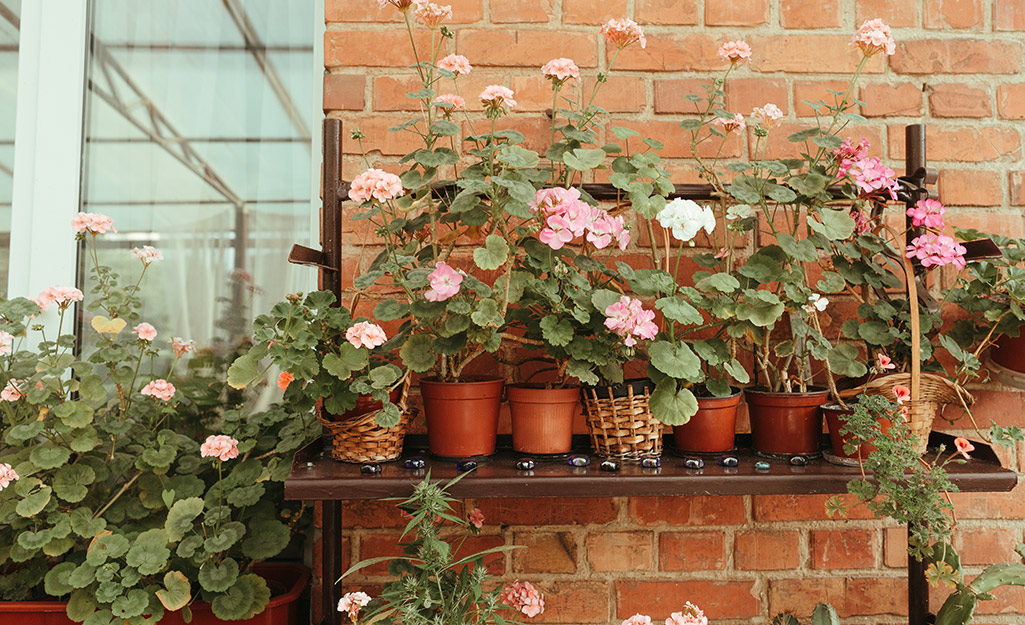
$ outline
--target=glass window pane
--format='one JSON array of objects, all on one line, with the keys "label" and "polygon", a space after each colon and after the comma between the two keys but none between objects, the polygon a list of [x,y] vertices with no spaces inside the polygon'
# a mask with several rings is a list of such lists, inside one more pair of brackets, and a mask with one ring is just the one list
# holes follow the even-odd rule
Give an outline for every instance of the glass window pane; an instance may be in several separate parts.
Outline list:
[{"label": "glass window pane", "polygon": [[100,236],[100,261],[126,276],[138,276],[139,262],[127,251],[147,244],[158,248],[166,258],[146,270],[144,315],[166,339],[173,335],[197,340],[200,345],[231,338],[236,329],[289,292],[311,288],[313,273],[285,262],[291,245],[310,238],[311,132],[314,0],[268,1],[178,0],[156,3],[127,0],[93,0],[93,47],[91,51],[85,139],[83,210],[112,216],[119,233]]},{"label": "glass window pane", "polygon": [[6,297],[8,286],[9,260],[13,182],[15,121],[18,75],[18,51],[21,5],[21,0],[0,0],[0,296]]}]

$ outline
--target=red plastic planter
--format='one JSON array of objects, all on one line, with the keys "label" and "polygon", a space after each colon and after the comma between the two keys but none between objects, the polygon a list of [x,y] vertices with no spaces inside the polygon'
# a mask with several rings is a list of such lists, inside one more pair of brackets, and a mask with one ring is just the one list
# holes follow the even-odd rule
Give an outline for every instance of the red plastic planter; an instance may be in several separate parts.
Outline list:
[{"label": "red plastic planter", "polygon": [[[262,563],[254,570],[269,582],[288,589],[284,594],[273,596],[263,612],[246,621],[229,621],[234,625],[300,625],[299,597],[308,584],[311,576],[309,569],[302,565],[281,563]],[[66,616],[66,602],[46,601],[0,602],[0,623],[14,625],[77,625]],[[222,625],[226,623],[212,615],[210,604],[197,602],[192,605],[193,618],[191,625]],[[185,625],[180,611],[167,614],[159,621],[160,625]]]}]

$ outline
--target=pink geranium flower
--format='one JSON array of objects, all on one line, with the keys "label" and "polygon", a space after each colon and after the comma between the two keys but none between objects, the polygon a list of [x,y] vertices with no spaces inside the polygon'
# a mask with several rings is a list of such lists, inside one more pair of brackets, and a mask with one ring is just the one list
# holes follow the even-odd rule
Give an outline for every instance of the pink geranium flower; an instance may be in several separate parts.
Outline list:
[{"label": "pink geranium flower", "polygon": [[651,625],[651,619],[649,616],[640,614],[638,613],[626,619],[622,623],[622,625]]},{"label": "pink geranium flower", "polygon": [[356,348],[364,347],[368,349],[372,349],[386,342],[387,338],[385,331],[378,325],[365,321],[354,323],[346,332],[346,340]]},{"label": "pink geranium flower", "polygon": [[783,112],[774,104],[768,103],[761,107],[756,107],[753,111],[752,116],[756,118],[759,126],[765,129],[770,129],[779,126],[783,117]]},{"label": "pink geranium flower", "polygon": [[547,226],[539,232],[538,237],[540,241],[554,250],[559,250],[574,239],[574,234],[569,221],[560,215],[551,215],[546,221]]},{"label": "pink geranium flower", "polygon": [[555,214],[562,214],[565,210],[564,206],[568,205],[571,202],[580,200],[580,191],[575,188],[554,187],[550,188],[541,189],[536,192],[534,201],[528,205],[535,214],[540,209],[545,216]]},{"label": "pink geranium flower", "polygon": [[643,309],[640,300],[623,295],[619,301],[607,307],[604,312],[606,318],[604,326],[624,339],[624,344],[628,346],[634,346],[637,342],[636,338],[653,339],[659,330],[654,322],[655,312]]},{"label": "pink geranium flower", "polygon": [[0,355],[10,354],[13,350],[13,340],[14,338],[12,334],[6,331],[0,331]]},{"label": "pink geranium flower", "polygon": [[914,207],[910,208],[906,211],[907,216],[912,217],[912,225],[916,227],[922,226],[933,229],[942,230],[944,225],[943,216],[947,209],[938,201],[930,198],[930,199],[919,200]]},{"label": "pink geranium flower", "polygon": [[543,613],[545,605],[543,595],[529,582],[521,582],[517,579],[513,584],[507,587],[499,596],[499,601],[531,618]]},{"label": "pink geranium flower", "polygon": [[230,436],[224,435],[210,435],[200,447],[200,452],[202,457],[214,457],[223,462],[235,458],[239,455],[239,451],[237,447],[238,441]]},{"label": "pink geranium flower", "polygon": [[965,268],[966,262],[963,255],[967,252],[965,247],[957,242],[950,236],[928,232],[912,240],[911,245],[906,247],[906,257],[918,260],[923,267],[940,266],[951,264],[960,270]]},{"label": "pink geranium flower", "polygon": [[430,283],[430,287],[424,294],[425,298],[430,301],[444,301],[458,294],[463,279],[463,275],[443,261],[438,261],[434,269],[429,277]]},{"label": "pink geranium flower", "polygon": [[158,249],[148,245],[141,248],[133,248],[132,253],[142,262],[144,266],[148,266],[154,262],[165,259],[162,254]]},{"label": "pink geranium flower", "polygon": [[556,84],[561,84],[570,79],[579,79],[579,69],[572,59],[564,58],[557,58],[551,60],[543,65],[541,69],[544,77]]},{"label": "pink geranium flower", "polygon": [[898,182],[894,171],[884,165],[878,157],[860,159],[852,163],[847,172],[849,176],[853,178],[855,184],[864,195],[871,195],[881,191],[886,191],[892,200],[897,200]]},{"label": "pink geranium flower", "polygon": [[402,180],[396,175],[379,169],[371,168],[355,177],[350,185],[348,196],[352,201],[365,202],[372,198],[378,201],[383,202],[397,198],[403,194]]},{"label": "pink geranium flower", "polygon": [[111,217],[97,213],[77,213],[72,220],[72,227],[76,233],[102,234],[108,232],[117,232],[113,225],[113,220]]},{"label": "pink geranium flower", "polygon": [[679,612],[675,612],[665,621],[666,625],[708,625],[708,620],[703,611],[690,601],[686,602],[683,610]]},{"label": "pink geranium flower", "polygon": [[734,41],[727,41],[718,49],[718,55],[724,59],[729,61],[734,65],[742,63],[751,57],[752,51],[750,45],[741,39]]},{"label": "pink geranium flower", "polygon": [[343,595],[339,601],[337,610],[340,612],[346,612],[352,622],[356,622],[360,611],[364,607],[369,604],[371,598],[368,594],[361,592],[351,592]]},{"label": "pink geranium flower", "polygon": [[196,350],[195,341],[186,341],[182,338],[178,337],[172,337],[170,340],[173,351],[177,357],[181,357],[190,352],[194,352]]},{"label": "pink geranium flower", "polygon": [[743,134],[746,124],[743,115],[739,114],[735,114],[733,118],[716,118],[715,123],[725,134],[732,133],[739,135]]},{"label": "pink geranium flower", "polygon": [[468,517],[469,521],[475,528],[480,529],[484,526],[485,517],[479,508],[475,507],[469,513]]},{"label": "pink geranium flower", "polygon": [[11,402],[19,401],[24,395],[21,389],[21,385],[24,384],[24,380],[10,380],[0,393],[0,400]]},{"label": "pink geranium flower", "polygon": [[500,109],[503,107],[514,108],[518,103],[513,99],[514,93],[511,89],[500,85],[490,85],[483,90],[479,95],[479,99],[485,107],[495,110]]},{"label": "pink geranium flower", "polygon": [[84,296],[80,290],[74,287],[53,286],[46,289],[39,294],[37,303],[40,305],[40,308],[45,310],[49,304],[53,303],[57,304],[60,309],[66,309],[72,302],[79,302],[83,300]]},{"label": "pink geranium flower", "polygon": [[176,389],[173,384],[164,379],[156,379],[147,384],[141,391],[142,395],[150,396],[163,401],[169,401],[173,398]]},{"label": "pink geranium flower", "polygon": [[957,452],[961,454],[966,459],[970,459],[969,452],[976,450],[974,446],[968,439],[961,437],[957,437],[955,440],[955,445]]},{"label": "pink geranium flower", "polygon": [[621,250],[625,250],[629,243],[631,235],[622,216],[611,216],[605,210],[595,209],[597,215],[590,224],[586,238],[598,249],[605,249],[614,239]]},{"label": "pink geranium flower", "polygon": [[892,360],[886,355],[881,353],[877,354],[877,358],[878,368],[881,370],[890,370],[895,369],[896,365],[892,363]]},{"label": "pink geranium flower", "polygon": [[470,74],[472,67],[466,56],[455,54],[451,54],[438,61],[437,66],[439,69],[443,69],[453,73],[457,76]]},{"label": "pink geranium flower", "polygon": [[460,96],[453,94],[444,94],[436,97],[433,101],[436,104],[442,103],[450,105],[449,107],[444,107],[446,116],[453,111],[464,111],[466,108],[465,100]]},{"label": "pink geranium flower", "polygon": [[911,394],[910,390],[906,387],[902,385],[896,385],[891,389],[896,399],[897,405],[903,405],[905,402],[910,400]]},{"label": "pink geranium flower", "polygon": [[379,6],[381,9],[390,4],[404,12],[408,10],[412,7],[418,8],[426,4],[427,0],[378,0]]},{"label": "pink geranium flower", "polygon": [[133,327],[133,332],[142,340],[150,342],[157,336],[157,332],[151,324],[143,322]]},{"label": "pink geranium flower", "polygon": [[448,5],[440,5],[430,2],[426,2],[417,8],[415,14],[417,22],[430,29],[436,29],[444,20],[452,18],[452,8]]},{"label": "pink geranium flower", "polygon": [[892,37],[890,27],[879,18],[865,21],[851,40],[851,44],[858,46],[866,56],[872,56],[880,52],[884,52],[887,56],[895,54],[895,42]]},{"label": "pink geranium flower", "polygon": [[870,144],[867,138],[862,137],[859,144],[855,145],[850,138],[846,138],[840,147],[832,151],[835,160],[839,162],[838,169],[838,178],[843,178],[854,163],[860,160],[868,157],[868,151]]},{"label": "pink geranium flower", "polygon": [[642,29],[637,23],[630,19],[611,19],[600,28],[600,32],[604,35],[606,42],[611,44],[621,49],[626,47],[638,41],[642,49],[646,47],[646,38]]},{"label": "pink geranium flower", "polygon": [[286,371],[280,373],[277,380],[277,385],[280,390],[285,391],[291,382],[295,380],[294,375]]},{"label": "pink geranium flower", "polygon": [[11,483],[19,479],[19,476],[9,463],[0,463],[0,490],[7,488]]}]

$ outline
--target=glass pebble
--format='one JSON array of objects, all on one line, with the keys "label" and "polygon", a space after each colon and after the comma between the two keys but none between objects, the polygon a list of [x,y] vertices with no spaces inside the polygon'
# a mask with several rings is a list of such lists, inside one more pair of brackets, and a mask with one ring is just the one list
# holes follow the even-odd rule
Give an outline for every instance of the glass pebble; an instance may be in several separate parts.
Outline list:
[{"label": "glass pebble", "polygon": [[796,466],[804,466],[808,464],[808,459],[804,456],[797,455],[793,456],[789,459],[790,464]]},{"label": "glass pebble", "polygon": [[684,461],[684,466],[689,469],[700,469],[704,467],[704,460],[697,458],[686,458]]},{"label": "glass pebble", "polygon": [[412,457],[404,460],[404,468],[412,470],[424,469],[426,466],[426,460],[422,457]]},{"label": "glass pebble", "polygon": [[731,456],[725,456],[720,458],[718,462],[720,466],[727,467],[736,467],[739,465],[739,461],[737,457]]},{"label": "glass pebble", "polygon": [[755,469],[761,471],[767,471],[772,467],[768,462],[760,461],[755,463]]},{"label": "glass pebble", "polygon": [[574,455],[569,458],[568,462],[571,466],[578,467],[585,467],[589,465],[590,461],[589,457],[581,455]]},{"label": "glass pebble", "polygon": [[657,468],[662,466],[662,461],[660,457],[643,457],[641,460],[641,466],[644,468]]},{"label": "glass pebble", "polygon": [[528,458],[524,458],[517,461],[515,466],[517,470],[523,471],[527,471],[531,470],[535,468],[535,463],[533,459]]},{"label": "glass pebble", "polygon": [[363,464],[360,469],[362,474],[371,475],[375,475],[381,473],[381,467],[376,464]]},{"label": "glass pebble", "polygon": [[462,472],[470,471],[478,467],[478,463],[474,460],[465,460],[457,463],[456,465],[457,471]]},{"label": "glass pebble", "polygon": [[610,460],[604,460],[600,465],[600,470],[610,472],[615,472],[620,470],[620,463],[616,461]]}]

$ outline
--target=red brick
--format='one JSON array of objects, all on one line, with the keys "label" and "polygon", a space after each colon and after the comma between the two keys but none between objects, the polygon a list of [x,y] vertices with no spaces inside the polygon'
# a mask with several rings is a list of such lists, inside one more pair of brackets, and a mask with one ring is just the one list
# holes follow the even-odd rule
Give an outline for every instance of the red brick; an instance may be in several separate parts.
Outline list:
[{"label": "red brick", "polygon": [[659,569],[665,571],[685,571],[720,570],[726,566],[725,538],[722,532],[663,532],[659,538]]},{"label": "red brick", "polygon": [[951,497],[959,519],[999,519],[1004,520],[1025,519],[1025,488],[1020,485],[1009,493],[954,493]]},{"label": "red brick", "polygon": [[373,110],[378,111],[420,111],[421,100],[405,97],[409,93],[415,92],[423,87],[418,77],[412,76],[379,76],[373,79]]},{"label": "red brick", "polygon": [[514,543],[525,548],[512,551],[513,568],[518,573],[575,573],[577,569],[577,541],[569,532],[553,532],[531,531],[529,532],[517,532],[514,536]]},{"label": "red brick", "polygon": [[364,92],[365,88],[365,77],[360,75],[334,74],[325,74],[323,85],[323,110],[363,110],[365,102]]},{"label": "red brick", "polygon": [[907,531],[904,526],[884,529],[884,563],[886,567],[903,569],[907,567],[908,560]]},{"label": "red brick", "polygon": [[[377,2],[354,2],[350,0],[326,0],[325,7],[325,14],[326,22],[387,22],[401,24],[403,20],[401,12],[391,5],[381,8]],[[452,6],[453,17],[445,23],[459,24],[473,23],[480,20],[482,16],[482,2],[478,0],[445,0],[444,4]]]},{"label": "red brick", "polygon": [[694,114],[701,103],[696,103],[686,100],[686,95],[696,95],[704,98],[707,94],[705,86],[711,84],[711,79],[695,79],[678,79],[654,80],[654,109],[656,113],[677,113]]},{"label": "red brick", "polygon": [[993,30],[998,31],[1025,31],[1025,11],[1023,11],[1019,0],[994,0],[993,5]]},{"label": "red brick", "polygon": [[699,604],[709,619],[750,618],[761,614],[761,603],[754,581],[702,581],[664,582],[624,580],[615,582],[617,621],[638,613],[649,615],[653,621],[661,621],[680,608],[687,600]]},{"label": "red brick", "polygon": [[562,22],[568,24],[585,24],[598,26],[613,18],[620,19],[627,15],[627,0],[605,0],[597,3],[592,0],[562,0]]},{"label": "red brick", "polygon": [[801,616],[810,615],[818,603],[826,601],[832,604],[840,616],[880,615],[889,614],[901,615],[907,613],[907,586],[905,578],[846,578],[831,577],[825,578],[783,579],[769,581],[769,614],[788,611]]},{"label": "red brick", "polygon": [[1025,171],[1015,171],[1008,174],[1011,193],[1011,204],[1015,206],[1025,206]]},{"label": "red brick", "polygon": [[[692,156],[691,145],[692,141],[690,133],[682,130],[678,122],[622,121],[614,125],[635,129],[639,131],[643,137],[655,138],[664,144],[664,148],[661,152],[662,158],[688,158]],[[743,150],[743,137],[731,135],[727,138],[719,156],[723,158],[731,158],[739,156]],[[698,146],[698,154],[703,157],[713,158],[719,150],[722,139],[714,138],[714,140],[706,141]],[[606,138],[606,142],[619,142],[609,130]]]},{"label": "red brick", "polygon": [[923,26],[927,29],[967,29],[983,26],[983,4],[981,0],[923,0]]},{"label": "red brick", "polygon": [[490,6],[490,18],[493,23],[545,23],[550,20],[553,12],[554,0],[505,0]]},{"label": "red brick", "polygon": [[797,29],[840,28],[842,13],[839,0],[782,0],[780,6],[780,22],[784,28]]},{"label": "red brick", "polygon": [[960,556],[963,565],[970,566],[988,566],[995,563],[1020,561],[1013,548],[1019,543],[1017,530],[988,527],[984,528],[963,529],[959,527],[954,535],[953,544]]},{"label": "red brick", "polygon": [[[932,124],[927,126],[927,138],[930,160],[976,162],[988,161],[1014,154],[1020,149],[1020,136],[1015,129],[999,127],[944,127]],[[904,159],[904,126],[890,126],[888,130],[890,150],[890,157],[896,159]]]},{"label": "red brick", "polygon": [[1014,74],[1021,71],[1022,63],[1022,46],[1018,43],[972,39],[923,39],[898,42],[896,54],[889,58],[890,67],[896,72],[902,74]]},{"label": "red brick", "polygon": [[[329,31],[325,33],[324,47],[325,63],[326,68],[345,67],[404,67],[414,63],[414,55],[408,34],[397,27],[383,31],[367,31],[359,30]],[[425,31],[415,31],[414,35],[418,51],[426,51],[430,45],[430,35]]]},{"label": "red brick", "polygon": [[592,571],[599,572],[632,571],[649,571],[654,569],[654,538],[652,532],[599,532],[588,535],[585,542],[588,562]]},{"label": "red brick", "polygon": [[403,123],[408,120],[409,115],[401,115],[388,117],[360,115],[350,117],[343,118],[346,141],[343,141],[343,154],[359,154],[360,150],[357,141],[348,140],[348,132],[358,129],[364,133],[366,138],[362,140],[364,148],[369,152],[379,150],[382,154],[390,156],[401,156],[423,146],[422,141],[417,134],[406,132],[389,132],[389,128]]},{"label": "red brick", "polygon": [[[553,108],[553,92],[551,83],[540,74],[526,76],[516,76],[511,79],[511,87],[516,94],[515,98],[517,102],[516,110],[538,112]],[[580,88],[579,81],[572,80],[560,90],[557,108],[569,108],[565,100],[567,98],[576,102],[580,102]]]},{"label": "red brick", "polygon": [[769,0],[705,0],[705,26],[752,26],[767,23],[769,18]]},{"label": "red brick", "polygon": [[524,499],[502,498],[504,499],[481,499],[476,503],[490,523],[501,525],[523,525],[532,526],[558,524],[600,524],[607,523],[617,518],[618,510],[615,500],[606,498],[552,498]]},{"label": "red brick", "polygon": [[562,32],[555,38],[549,30],[464,29],[457,32],[457,53],[467,56],[474,66],[521,66],[537,68],[553,58],[566,57],[573,59],[579,67],[595,67],[597,63],[597,35],[589,33]]},{"label": "red brick", "polygon": [[682,497],[660,498],[653,497],[635,498],[629,499],[628,510],[631,518],[640,525],[651,525],[664,524],[687,526],[712,525],[739,525],[745,523],[746,518],[742,498],[733,496],[698,496],[694,497]]},{"label": "red brick", "polygon": [[[799,149],[803,149],[805,144],[797,144],[790,142],[788,137],[794,132],[810,127],[812,123],[784,123],[783,125],[770,131],[769,136],[762,140],[762,150],[764,150],[764,158],[770,159],[793,158]],[[880,146],[881,142],[877,128],[872,126],[846,126],[840,134],[841,138],[852,137],[856,141],[863,137],[867,138],[872,146]],[[751,127],[749,141],[753,151],[756,140]],[[772,235],[765,233],[760,240]],[[814,150],[814,145],[809,140],[808,144]]]},{"label": "red brick", "polygon": [[[1000,172],[981,170],[961,170],[944,168],[940,171],[938,183],[939,200],[948,206],[997,206],[1003,203],[1003,195]],[[960,223],[956,222],[957,226],[961,227]]]},{"label": "red brick", "polygon": [[534,623],[573,624],[580,623],[608,623],[610,619],[610,587],[607,582],[597,581],[561,581],[555,582],[537,583],[545,597],[545,611],[530,621]]},{"label": "red brick", "polygon": [[[648,37],[647,48],[641,49],[637,44],[626,48],[618,57],[614,68],[625,70],[679,71],[716,71],[725,70],[727,64],[717,53],[722,41],[720,37],[704,34],[690,34],[686,35],[663,35]],[[605,57],[610,59],[615,50],[607,48]]]},{"label": "red brick", "polygon": [[344,529],[355,528],[369,528],[373,529],[396,528],[404,528],[408,521],[402,518],[394,502],[388,502],[369,500],[347,500],[342,502],[342,520]]},{"label": "red brick", "polygon": [[[762,495],[753,497],[753,516],[755,521],[793,521],[827,519],[825,508],[825,502],[834,495]],[[863,506],[854,506],[858,501],[851,496],[844,495],[845,500],[851,507],[847,519],[870,519],[875,517]]]},{"label": "red brick", "polygon": [[[863,56],[856,47],[849,45],[850,35],[800,34],[786,34],[781,35],[751,37],[749,43],[758,52],[751,57],[750,64],[752,69],[761,72],[816,73],[853,73]],[[877,73],[883,71],[884,63],[879,56],[866,63],[864,73]]]},{"label": "red brick", "polygon": [[635,19],[642,24],[673,25],[698,25],[699,17],[698,4],[697,0],[635,0]]},{"label": "red brick", "polygon": [[845,599],[842,610],[837,609],[841,616],[850,616],[892,614],[902,615],[907,613],[908,604],[907,599],[908,591],[905,577],[895,578],[849,578],[845,580]]},{"label": "red brick", "polygon": [[907,116],[920,116],[923,111],[923,96],[921,86],[911,82],[905,82],[896,84],[866,84],[861,87],[860,98],[865,104],[862,108],[862,114],[868,117]]},{"label": "red brick", "polygon": [[735,567],[740,570],[790,570],[798,568],[801,560],[800,547],[800,533],[796,531],[782,531],[757,530],[738,533],[735,538],[734,559]]},{"label": "red brick", "polygon": [[919,6],[922,0],[855,0],[856,6],[856,22],[858,26],[866,20],[879,18],[892,27],[909,27],[918,25]]},{"label": "red brick", "polygon": [[[402,555],[402,549],[399,544],[399,534],[375,535],[362,535],[360,543],[360,558],[365,559],[381,557],[389,557]],[[474,553],[506,544],[503,537],[492,535],[469,536],[454,554],[455,559]],[[500,552],[487,555],[483,561],[492,575],[502,575],[505,571],[505,561],[504,554]],[[366,567],[361,571],[361,575],[385,575],[387,571],[387,561]]]},{"label": "red brick", "polygon": [[773,78],[736,78],[728,81],[726,88],[726,109],[731,112],[743,114],[745,117],[750,115],[755,107],[760,107],[768,103],[776,104],[785,115],[789,115],[788,92],[785,80]]},{"label": "red brick", "polygon": [[878,549],[878,535],[874,530],[854,529],[839,529],[835,530],[813,530],[810,535],[811,565],[813,569],[842,569],[871,568],[875,566]]},{"label": "red brick", "polygon": [[[647,106],[647,90],[645,80],[639,77],[614,75],[607,78],[607,82],[601,87],[594,103],[612,113],[629,112],[642,112]],[[596,80],[592,77],[584,79],[583,89],[584,97],[589,98]],[[586,104],[586,100],[582,103]]]},{"label": "red brick", "polygon": [[1025,83],[1013,84],[999,85],[997,92],[997,104],[999,116],[1004,119],[1011,119],[1020,120],[1025,119]]},{"label": "red brick", "polygon": [[958,83],[930,85],[929,89],[929,96],[930,112],[933,117],[966,118],[975,118],[988,117],[992,115],[989,92],[985,85],[979,84],[971,85]]}]

